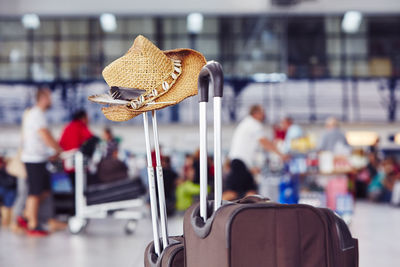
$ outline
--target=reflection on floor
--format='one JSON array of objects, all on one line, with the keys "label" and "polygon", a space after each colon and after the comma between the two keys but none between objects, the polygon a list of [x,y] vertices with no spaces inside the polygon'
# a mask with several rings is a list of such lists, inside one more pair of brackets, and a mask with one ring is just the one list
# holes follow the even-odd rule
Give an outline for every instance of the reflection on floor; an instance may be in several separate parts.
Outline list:
[{"label": "reflection on floor", "polygon": [[[146,218],[140,222],[134,235],[128,237],[124,233],[124,222],[111,220],[92,221],[85,233],[74,237],[67,232],[57,233],[45,238],[31,238],[15,235],[5,230],[0,230],[0,267],[109,267],[113,266],[120,267],[130,267],[143,266],[143,253],[145,247],[152,237],[150,219]],[[360,267],[400,267],[400,209],[384,205],[378,205],[360,202],[356,206],[355,215],[351,226],[352,234],[359,239],[360,247]],[[169,220],[171,235],[180,234],[182,230],[181,217],[177,216]]]}]

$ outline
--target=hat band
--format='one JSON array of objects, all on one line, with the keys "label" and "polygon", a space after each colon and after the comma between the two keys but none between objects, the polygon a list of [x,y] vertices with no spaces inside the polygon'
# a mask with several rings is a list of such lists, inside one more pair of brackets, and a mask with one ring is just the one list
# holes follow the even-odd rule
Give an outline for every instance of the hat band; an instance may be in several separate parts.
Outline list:
[{"label": "hat band", "polygon": [[127,106],[135,110],[139,109],[142,107],[168,92],[172,86],[173,86],[180,75],[181,75],[182,71],[181,60],[172,59],[174,69],[169,78],[170,82],[166,81],[163,81],[160,86],[157,87],[162,90],[157,90],[157,88],[155,88],[150,92],[143,94],[136,98],[131,100],[129,105]]}]

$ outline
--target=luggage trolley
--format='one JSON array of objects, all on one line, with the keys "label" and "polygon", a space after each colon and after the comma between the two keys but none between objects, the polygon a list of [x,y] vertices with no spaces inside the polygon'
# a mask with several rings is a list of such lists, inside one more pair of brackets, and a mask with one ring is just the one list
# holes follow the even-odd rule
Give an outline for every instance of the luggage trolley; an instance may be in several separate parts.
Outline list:
[{"label": "luggage trolley", "polygon": [[[143,190],[139,189],[131,189],[127,184],[132,185],[133,181],[131,180],[122,181],[114,183],[114,187],[125,191],[123,192],[118,192],[117,195],[123,194],[133,198],[125,200],[112,201],[112,194],[107,196],[112,202],[92,201],[88,202],[87,194],[85,194],[86,184],[85,157],[79,150],[74,156],[76,176],[75,191],[75,216],[69,218],[68,223],[69,231],[73,234],[80,234],[87,226],[90,219],[101,219],[110,218],[127,220],[127,222],[124,229],[126,234],[132,234],[135,230],[137,225],[137,221],[143,217],[143,212],[144,200],[139,196],[143,195]],[[106,185],[99,185],[97,188],[100,194]]]}]

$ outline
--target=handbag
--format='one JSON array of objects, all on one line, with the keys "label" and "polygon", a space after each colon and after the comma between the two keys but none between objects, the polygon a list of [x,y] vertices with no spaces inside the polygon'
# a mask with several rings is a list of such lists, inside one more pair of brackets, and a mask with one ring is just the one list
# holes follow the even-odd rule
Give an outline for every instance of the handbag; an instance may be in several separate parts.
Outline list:
[{"label": "handbag", "polygon": [[7,173],[18,178],[23,178],[24,180],[27,176],[25,165],[22,161],[21,158],[21,149],[19,149],[16,155],[10,159],[7,163],[6,168]]},{"label": "handbag", "polygon": [[0,169],[0,186],[7,189],[16,189],[17,185],[16,181],[16,177],[13,176],[7,173],[5,169]]}]

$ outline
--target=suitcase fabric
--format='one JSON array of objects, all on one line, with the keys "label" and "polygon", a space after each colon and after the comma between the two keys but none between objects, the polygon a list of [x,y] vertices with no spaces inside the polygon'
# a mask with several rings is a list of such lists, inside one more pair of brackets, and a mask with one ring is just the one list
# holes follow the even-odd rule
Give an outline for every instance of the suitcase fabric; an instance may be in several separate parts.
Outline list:
[{"label": "suitcase fabric", "polygon": [[[208,93],[209,79],[214,86],[214,104],[222,98],[222,86],[223,76],[221,68],[208,68],[207,73],[201,72],[199,80],[200,118],[200,184],[201,188],[200,203],[194,205],[186,211],[184,218],[184,255],[186,267],[300,267],[358,267],[358,241],[352,237],[346,224],[330,210],[316,208],[306,205],[292,205],[278,204],[256,196],[248,197],[235,202],[221,203],[220,198],[222,177],[215,175],[215,202],[207,201],[207,164],[206,111],[205,104],[208,100]],[[214,167],[218,169],[221,164],[219,156],[220,151],[220,112],[216,113],[214,105],[214,136]]]},{"label": "suitcase fabric", "polygon": [[186,212],[184,220],[185,250],[185,262],[187,267],[207,266],[212,267],[222,267],[226,266],[233,267],[251,266],[258,267],[296,267],[300,266],[307,267],[358,267],[358,245],[357,240],[353,239],[345,223],[330,210],[326,209],[319,209],[306,205],[289,205],[272,203],[261,200],[244,203],[229,203],[224,205],[204,224],[198,212],[200,206],[194,205]]},{"label": "suitcase fabric", "polygon": [[145,257],[144,255],[145,262],[144,266],[147,267],[184,267],[184,251],[183,236],[177,237],[170,237],[169,247],[165,248],[159,257],[155,254],[153,241],[148,245],[145,251]]}]

